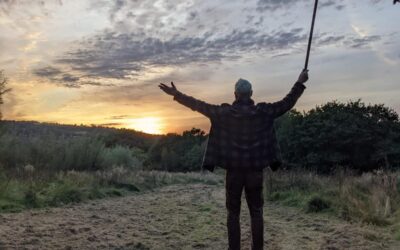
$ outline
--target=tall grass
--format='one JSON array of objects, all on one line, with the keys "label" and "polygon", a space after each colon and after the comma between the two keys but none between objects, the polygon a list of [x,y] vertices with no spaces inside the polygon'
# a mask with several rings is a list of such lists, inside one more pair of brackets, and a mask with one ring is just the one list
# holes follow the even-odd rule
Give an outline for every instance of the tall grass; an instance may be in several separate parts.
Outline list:
[{"label": "tall grass", "polygon": [[268,174],[265,179],[266,195],[267,199],[291,206],[299,207],[308,212],[319,212],[323,211],[332,213],[344,219],[351,221],[360,221],[380,225],[386,225],[398,222],[398,213],[400,206],[400,172],[388,172],[378,171],[370,173],[365,173],[361,175],[356,175],[351,172],[340,170],[333,175],[327,176],[321,176],[310,172],[300,171],[280,171]]},{"label": "tall grass", "polygon": [[43,207],[56,206],[88,200],[113,196],[120,196],[136,192],[150,190],[167,185],[178,184],[201,183],[216,185],[222,183],[222,179],[220,176],[207,173],[172,173],[156,171],[133,171],[130,169],[122,167],[114,167],[109,170],[92,172],[84,171],[61,171],[54,175],[41,178],[40,173],[36,174],[33,166],[26,166],[22,175],[17,178],[8,179],[5,175],[0,176],[0,212],[17,212],[27,208],[38,208]]}]

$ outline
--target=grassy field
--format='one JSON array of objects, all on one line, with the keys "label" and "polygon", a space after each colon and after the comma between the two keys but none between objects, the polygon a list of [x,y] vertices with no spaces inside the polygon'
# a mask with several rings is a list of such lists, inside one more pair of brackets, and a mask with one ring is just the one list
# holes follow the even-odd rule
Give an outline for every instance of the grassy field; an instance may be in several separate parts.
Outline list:
[{"label": "grassy field", "polygon": [[[265,172],[265,196],[268,201],[299,208],[306,212],[315,213],[328,213],[345,220],[360,222],[382,226],[400,224],[400,197],[399,193],[400,183],[399,172],[383,172],[367,173],[358,176],[341,170],[334,175],[323,176],[303,171]],[[223,185],[223,172],[216,173],[173,173],[158,171],[131,171],[121,167],[115,167],[108,171],[86,172],[68,171],[59,173],[50,177],[36,172],[34,168],[29,165],[22,169],[17,178],[0,177],[0,212],[17,212],[29,208],[51,207],[108,197],[122,196],[154,189],[159,187],[176,184],[189,184],[198,183]]]},{"label": "grassy field", "polygon": [[349,172],[343,171],[338,171],[335,175],[325,176],[316,175],[310,172],[294,171],[280,171],[267,174],[265,180],[265,193],[267,200],[287,206],[297,207],[308,213],[326,213],[347,221],[354,222],[358,222],[380,226],[389,226],[392,230],[396,238],[400,241],[400,176],[398,172],[385,172],[379,171],[372,173],[365,173],[361,175],[355,175]]},{"label": "grassy field", "polygon": [[[116,167],[109,171],[87,172],[66,171],[50,176],[37,173],[33,167],[27,165],[17,178],[6,179],[3,175],[0,188],[0,220],[3,224],[0,247],[37,247],[45,249],[91,246],[87,248],[114,249],[223,249],[226,245],[226,239],[224,183],[224,172],[210,173],[173,173],[157,171],[129,171],[121,167]],[[265,172],[265,198],[266,244],[273,249],[398,249],[400,243],[399,186],[399,174],[391,172],[379,172],[356,175],[342,171],[330,176],[322,176],[302,171]],[[249,246],[250,236],[248,213],[243,199],[242,218],[244,229],[243,247]]]},{"label": "grassy field", "polygon": [[[225,191],[223,185],[198,184],[171,185],[126,196],[101,199],[58,207],[24,211],[20,213],[12,213],[0,214],[0,249],[109,249],[152,250],[227,249]],[[350,222],[335,217],[325,213],[308,213],[300,209],[282,205],[276,202],[266,202],[264,209],[265,233],[265,249],[276,250],[310,250],[355,249],[359,250],[400,249],[400,241],[396,241],[389,227]],[[243,196],[241,217],[242,231],[242,249],[250,249],[251,236],[249,215]]]},{"label": "grassy field", "polygon": [[50,177],[35,172],[32,166],[26,166],[17,178],[6,178],[4,175],[0,183],[0,212],[18,212],[30,208],[38,208],[60,206],[67,204],[108,197],[123,196],[137,192],[141,192],[172,184],[186,184],[193,183],[220,184],[223,180],[221,176],[205,173],[172,173],[156,171],[129,171],[121,167],[117,167],[108,171],[88,172],[79,172],[73,171],[61,172]]}]

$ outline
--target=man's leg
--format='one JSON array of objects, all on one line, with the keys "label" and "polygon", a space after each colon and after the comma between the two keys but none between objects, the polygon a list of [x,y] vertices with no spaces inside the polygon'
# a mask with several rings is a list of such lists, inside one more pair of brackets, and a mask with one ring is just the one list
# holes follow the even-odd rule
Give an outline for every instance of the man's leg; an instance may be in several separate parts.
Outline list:
[{"label": "man's leg", "polygon": [[264,232],[263,209],[264,200],[263,197],[263,171],[257,172],[250,172],[246,174],[245,187],[245,191],[246,199],[248,206],[251,218],[252,242],[252,250],[262,250],[264,241]]},{"label": "man's leg", "polygon": [[227,217],[228,239],[229,245],[229,250],[239,250],[241,241],[240,223],[240,218],[241,196],[244,184],[243,174],[237,172],[227,171],[226,174],[226,206],[228,214]]}]

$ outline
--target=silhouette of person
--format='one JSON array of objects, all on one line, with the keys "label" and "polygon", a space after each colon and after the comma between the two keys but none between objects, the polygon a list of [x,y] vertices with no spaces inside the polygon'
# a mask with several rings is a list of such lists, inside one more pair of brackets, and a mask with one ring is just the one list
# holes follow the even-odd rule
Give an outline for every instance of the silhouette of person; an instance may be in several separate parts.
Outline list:
[{"label": "silhouette of person", "polygon": [[303,70],[289,93],[282,100],[272,103],[263,102],[255,104],[252,98],[252,84],[248,81],[240,78],[235,85],[235,101],[231,104],[224,103],[220,105],[213,105],[186,95],[178,90],[172,81],[170,86],[160,83],[159,88],[169,95],[173,96],[175,101],[210,118],[211,124],[207,146],[202,165],[203,169],[213,171],[216,166],[226,169],[225,185],[226,195],[227,222],[229,249],[234,250],[240,249],[240,222],[241,196],[244,188],[251,219],[252,243],[252,250],[263,249],[264,237],[263,205],[264,201],[262,196],[264,169],[269,166],[275,171],[280,165],[280,156],[273,125],[275,119],[283,115],[293,107],[305,89],[304,83],[308,80],[308,70]]}]

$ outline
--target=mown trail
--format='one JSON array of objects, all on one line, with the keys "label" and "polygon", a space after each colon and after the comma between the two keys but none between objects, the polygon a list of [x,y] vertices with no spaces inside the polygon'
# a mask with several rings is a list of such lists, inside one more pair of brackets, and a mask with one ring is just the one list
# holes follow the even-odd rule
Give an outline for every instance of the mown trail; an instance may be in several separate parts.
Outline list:
[{"label": "mown trail", "polygon": [[[0,214],[0,249],[164,249],[227,249],[226,222],[225,201],[224,190],[222,186],[213,186],[201,184],[183,185],[165,187],[154,192],[148,192],[125,197],[105,199],[67,207],[28,211],[16,214]],[[399,242],[392,240],[387,229],[350,224],[321,215],[306,214],[298,210],[267,203],[265,207],[266,239],[266,249],[400,249]],[[247,207],[242,206],[242,223],[243,249],[249,249],[250,242],[249,223]]]}]

